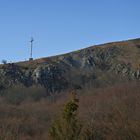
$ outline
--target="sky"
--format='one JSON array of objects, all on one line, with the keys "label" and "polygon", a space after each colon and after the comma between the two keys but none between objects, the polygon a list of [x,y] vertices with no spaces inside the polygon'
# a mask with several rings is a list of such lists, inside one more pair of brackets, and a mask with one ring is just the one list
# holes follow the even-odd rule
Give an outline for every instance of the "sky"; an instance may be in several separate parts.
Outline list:
[{"label": "sky", "polygon": [[10,62],[24,61],[29,59],[30,51],[30,38],[33,37],[34,38],[33,51],[33,59],[44,57],[61,54],[77,50],[91,46],[108,42],[118,41],[131,39],[140,37],[140,0],[0,0],[0,62],[4,59]]}]

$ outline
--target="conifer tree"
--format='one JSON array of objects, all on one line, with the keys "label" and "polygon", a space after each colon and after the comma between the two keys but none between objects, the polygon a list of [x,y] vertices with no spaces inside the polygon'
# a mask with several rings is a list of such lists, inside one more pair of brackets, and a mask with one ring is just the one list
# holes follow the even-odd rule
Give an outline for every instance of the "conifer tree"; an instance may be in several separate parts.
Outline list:
[{"label": "conifer tree", "polygon": [[77,117],[78,104],[79,100],[76,97],[76,96],[75,92],[72,92],[72,98],[64,107],[64,109],[61,115],[54,123],[50,130],[50,134],[51,140],[79,140],[80,138],[81,129],[82,127]]}]

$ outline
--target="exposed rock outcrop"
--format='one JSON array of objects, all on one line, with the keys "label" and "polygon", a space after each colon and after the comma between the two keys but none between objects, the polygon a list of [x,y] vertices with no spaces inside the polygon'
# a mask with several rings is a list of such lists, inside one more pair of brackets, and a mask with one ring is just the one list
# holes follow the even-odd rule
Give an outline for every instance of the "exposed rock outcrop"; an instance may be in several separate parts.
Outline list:
[{"label": "exposed rock outcrop", "polygon": [[86,84],[92,81],[95,85],[98,81],[98,86],[102,82],[101,86],[107,83],[107,81],[115,82],[119,79],[135,80],[140,80],[140,60],[139,62],[140,54],[140,39],[130,40],[131,41],[113,43],[105,44],[97,46],[93,46],[86,49],[81,50],[63,55],[35,60],[31,62],[23,62],[19,63],[11,64],[0,65],[0,89],[7,88],[16,84],[22,84],[26,86],[39,85],[37,84],[44,86],[48,92],[59,92],[59,91],[74,87],[75,88],[82,88]]}]

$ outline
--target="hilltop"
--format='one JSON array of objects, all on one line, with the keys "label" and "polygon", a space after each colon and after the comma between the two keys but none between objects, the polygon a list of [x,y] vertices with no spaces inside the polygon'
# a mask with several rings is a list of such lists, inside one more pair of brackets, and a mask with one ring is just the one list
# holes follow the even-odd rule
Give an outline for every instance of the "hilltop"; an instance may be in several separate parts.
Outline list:
[{"label": "hilltop", "polygon": [[108,43],[104,44],[91,46],[87,48],[78,51],[72,52],[65,54],[56,56],[37,59],[37,60],[21,62],[10,64],[0,65],[0,86],[1,90],[5,89],[17,84],[22,84],[28,87],[35,85],[40,85],[46,88],[49,93],[58,92],[72,88],[77,89],[81,89],[89,85],[95,88],[102,87],[130,80],[139,80],[140,78],[140,38],[126,41]]}]

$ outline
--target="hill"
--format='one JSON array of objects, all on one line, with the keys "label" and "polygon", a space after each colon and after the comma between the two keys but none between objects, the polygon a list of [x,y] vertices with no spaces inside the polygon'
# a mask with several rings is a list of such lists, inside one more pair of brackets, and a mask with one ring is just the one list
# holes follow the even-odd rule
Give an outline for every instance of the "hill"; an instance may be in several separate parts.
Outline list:
[{"label": "hill", "polygon": [[40,85],[46,88],[48,93],[60,92],[60,91],[69,89],[73,88],[77,90],[90,85],[96,88],[114,84],[116,83],[120,83],[121,81],[136,80],[140,79],[140,39],[135,39],[131,40],[118,42],[115,42],[99,45],[92,46],[78,51],[56,56],[45,58],[43,58],[31,61],[21,62],[10,64],[11,63],[4,65],[0,65],[0,89],[6,89],[14,85],[21,84],[25,85],[25,86],[29,87],[33,85]]},{"label": "hill", "polygon": [[[109,43],[90,47],[88,48],[62,55],[39,59],[32,61],[21,62],[10,64],[0,65],[0,139],[3,140],[64,140],[66,139],[71,140],[140,140],[140,120],[139,122],[140,114],[140,96],[139,92],[140,66],[139,58],[140,54],[140,39],[135,39],[126,41]],[[66,115],[70,117],[67,121]],[[79,90],[73,90],[75,89],[81,89]]]}]

